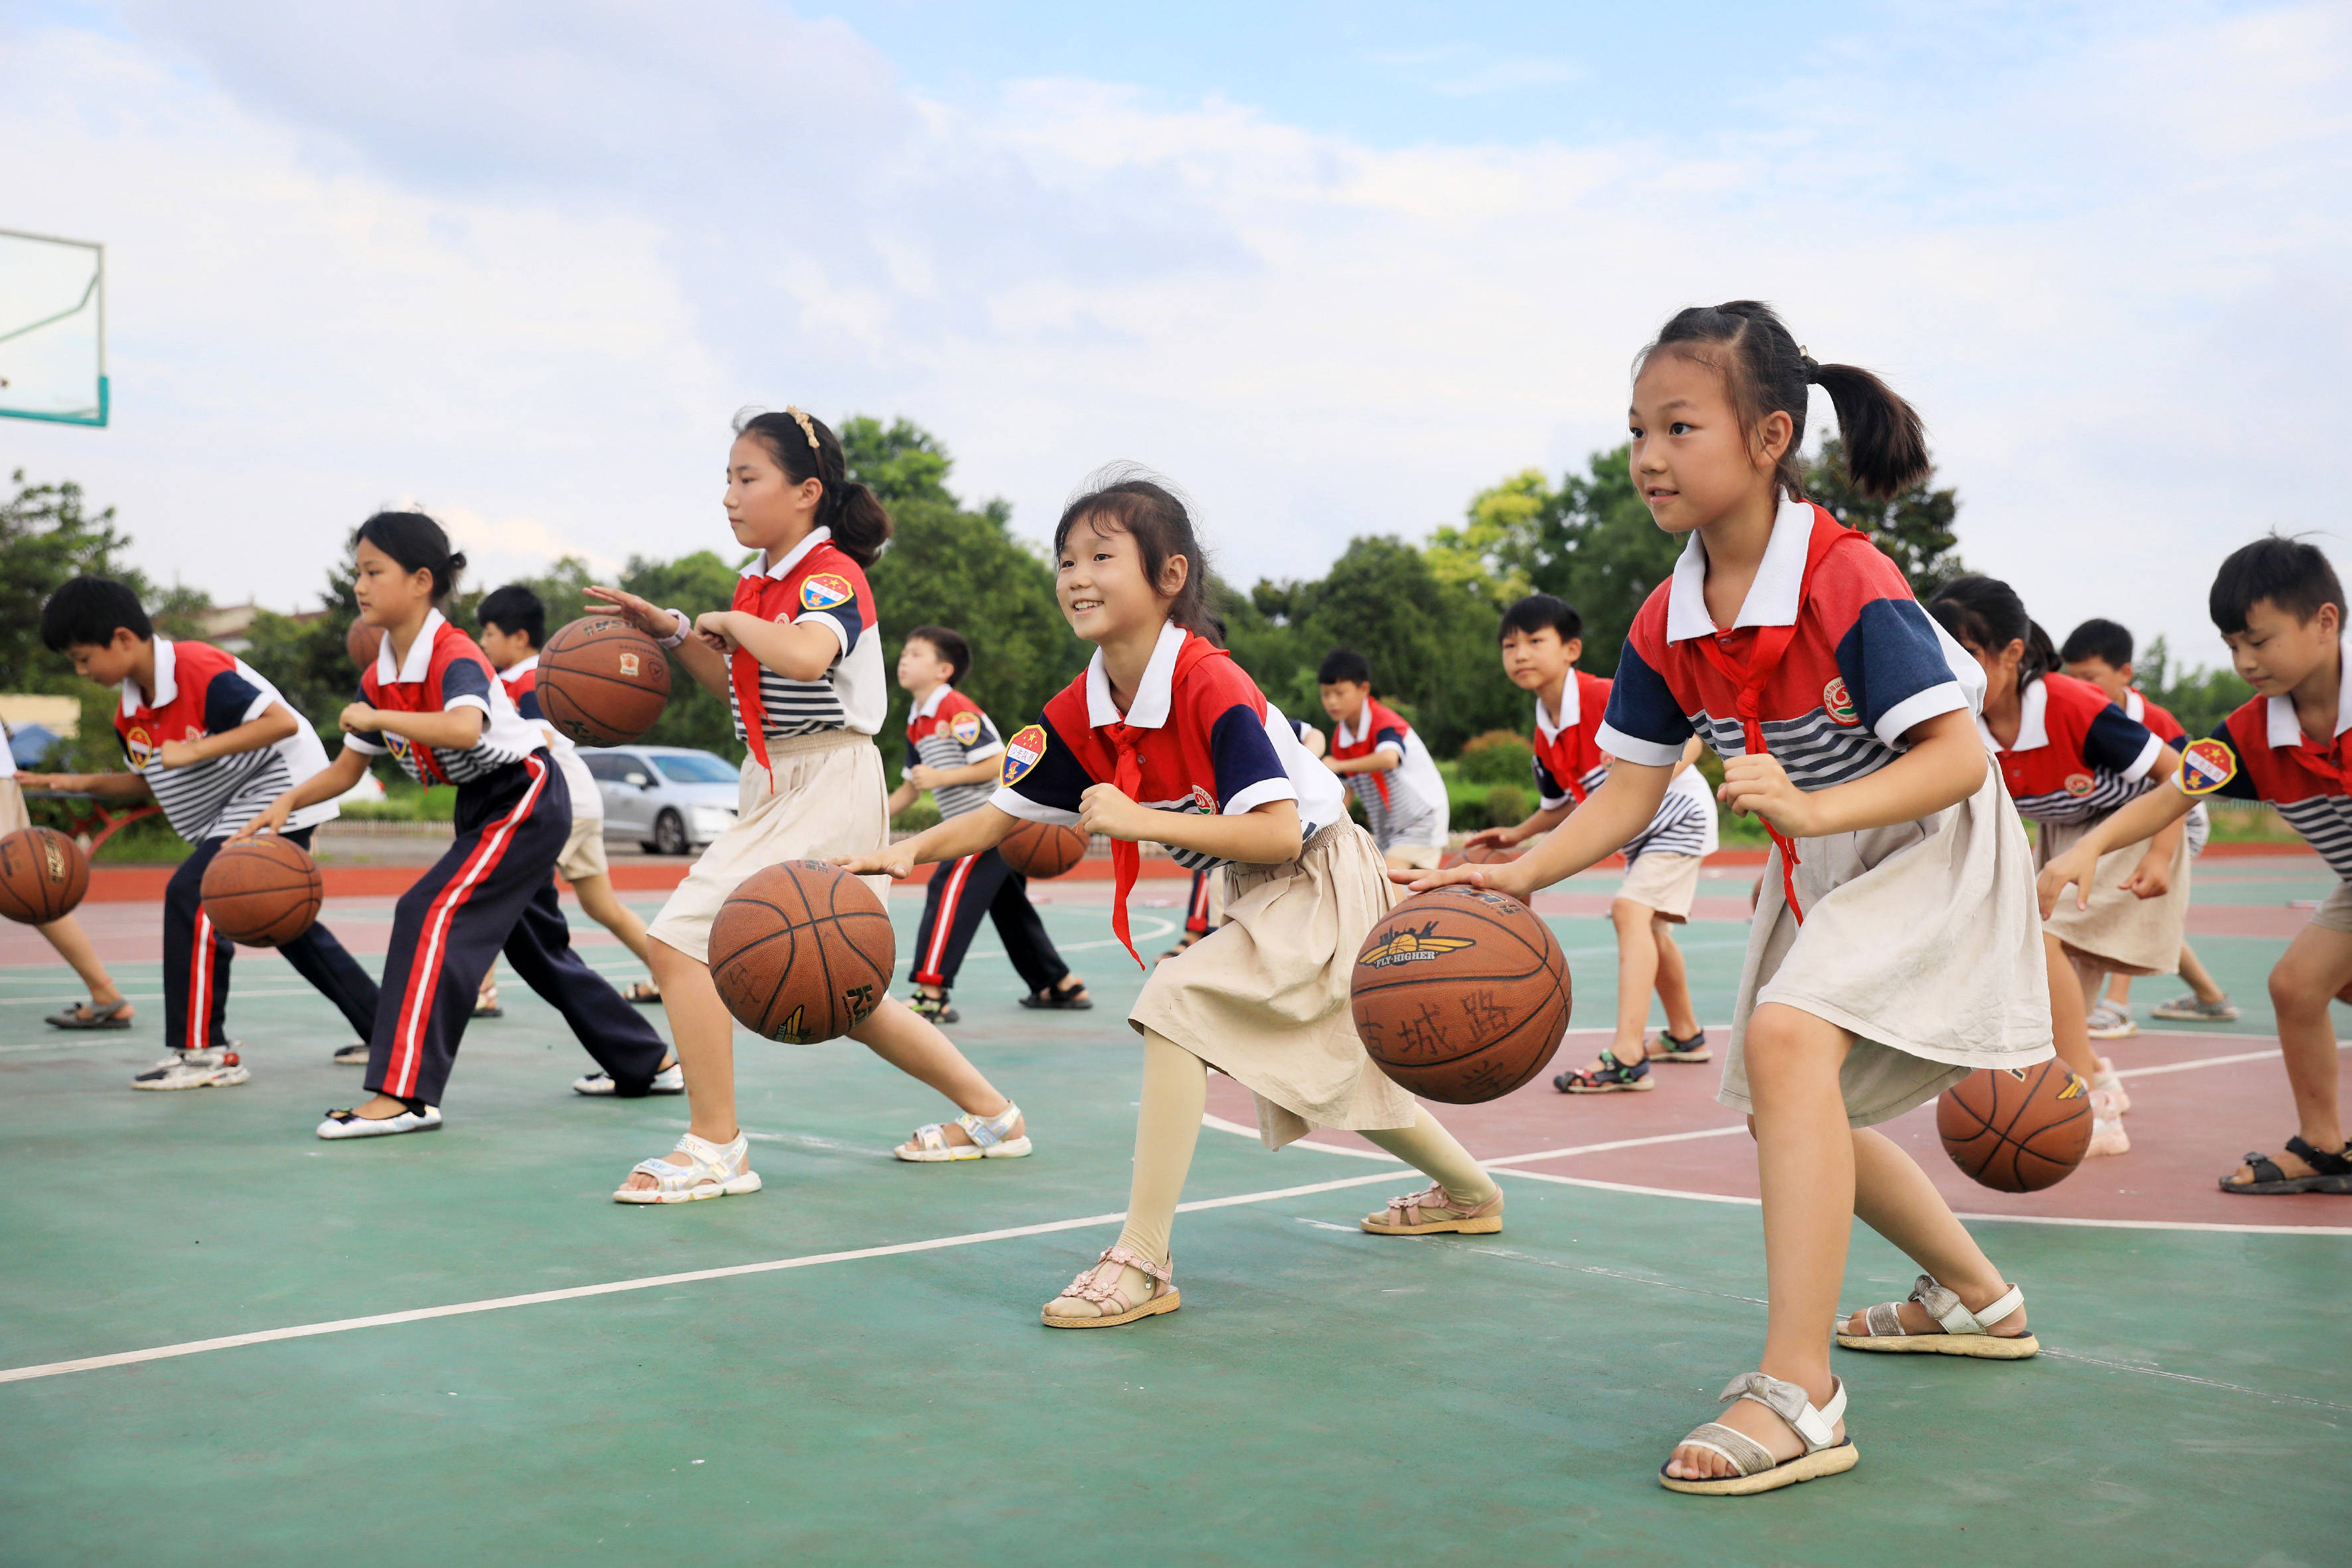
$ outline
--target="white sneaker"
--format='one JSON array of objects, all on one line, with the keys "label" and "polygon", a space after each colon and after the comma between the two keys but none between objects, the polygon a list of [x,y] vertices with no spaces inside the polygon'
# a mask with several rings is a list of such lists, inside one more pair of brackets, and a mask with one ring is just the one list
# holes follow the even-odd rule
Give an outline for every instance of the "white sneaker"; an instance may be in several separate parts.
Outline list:
[{"label": "white sneaker", "polygon": [[442,1125],[442,1116],[436,1106],[426,1106],[420,1111],[404,1111],[397,1116],[378,1120],[361,1118],[350,1110],[330,1111],[317,1128],[317,1137],[331,1140],[378,1137],[436,1130]]},{"label": "white sneaker", "polygon": [[[652,1095],[677,1095],[685,1093],[682,1065],[675,1062],[655,1074],[647,1092]],[[592,1096],[612,1096],[616,1092],[614,1081],[606,1073],[597,1072],[574,1079],[572,1086],[578,1094]]]},{"label": "white sneaker", "polygon": [[2084,1155],[2085,1159],[2125,1154],[2129,1152],[2130,1143],[2124,1126],[2123,1118],[2112,1090],[2094,1087],[2091,1097],[2094,1120],[2092,1136]]},{"label": "white sneaker", "polygon": [[369,1042],[363,1040],[355,1042],[335,1050],[331,1059],[335,1065],[366,1067],[370,1058],[371,1049]]},{"label": "white sneaker", "polygon": [[172,1090],[235,1086],[247,1081],[250,1073],[240,1062],[236,1047],[242,1042],[231,1042],[226,1048],[177,1052],[131,1078],[131,1088],[143,1090]]},{"label": "white sneaker", "polygon": [[2132,1104],[2131,1099],[2111,1060],[2104,1057],[2096,1057],[2098,1069],[2092,1082],[2093,1090],[2105,1090],[2111,1095],[2116,1114],[2119,1116],[2129,1113]]},{"label": "white sneaker", "polygon": [[2156,1018],[2169,1021],[2201,1022],[2231,1022],[2240,1018],[2241,1011],[2225,994],[2219,1002],[2209,1005],[2202,1002],[2192,993],[2158,1005],[2151,1010]]},{"label": "white sneaker", "polygon": [[2103,1000],[2088,1016],[2088,1035],[2094,1039],[2115,1039],[2133,1037],[2138,1030],[2137,1023],[2128,1011]]}]

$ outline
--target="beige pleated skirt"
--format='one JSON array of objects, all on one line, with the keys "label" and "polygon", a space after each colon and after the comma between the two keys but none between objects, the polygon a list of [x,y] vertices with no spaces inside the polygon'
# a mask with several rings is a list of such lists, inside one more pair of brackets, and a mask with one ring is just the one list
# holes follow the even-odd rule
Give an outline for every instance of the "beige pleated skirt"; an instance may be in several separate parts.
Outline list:
[{"label": "beige pleated skirt", "polygon": [[1922,1104],[1977,1068],[2029,1067],[2054,1055],[2032,847],[1996,769],[1987,778],[1969,799],[1924,819],[1860,832],[1798,840],[1797,895],[1806,916],[1801,925],[1786,903],[1778,849],[1768,861],[1734,1015],[1718,1100],[1736,1110],[1750,1110],[1743,1043],[1754,1008],[1770,1001],[1824,1018],[1857,1037],[1842,1068],[1841,1089],[1850,1125],[1871,1126]]},{"label": "beige pleated skirt", "polygon": [[[2112,971],[2135,975],[2173,973],[2178,966],[2189,900],[2191,854],[2185,833],[2171,859],[2169,889],[2162,899],[2143,900],[2121,887],[2142,859],[2147,845],[2135,844],[2106,853],[2097,862],[2088,910],[2078,909],[2074,889],[2063,893],[2043,928],[2070,949],[2092,958]],[[2037,869],[2076,842],[2095,824],[2045,824],[2041,825],[2035,860]]]},{"label": "beige pleated skirt", "polygon": [[1158,1033],[1243,1084],[1256,1097],[1261,1138],[1276,1150],[1318,1127],[1370,1130],[1411,1127],[1415,1120],[1415,1102],[1370,1059],[1355,1032],[1349,996],[1353,963],[1373,924],[1407,894],[1387,879],[1380,851],[1363,828],[1344,820],[1317,833],[1296,860],[1278,865],[1229,867],[1223,925],[1152,972],[1129,1016],[1133,1027]]}]

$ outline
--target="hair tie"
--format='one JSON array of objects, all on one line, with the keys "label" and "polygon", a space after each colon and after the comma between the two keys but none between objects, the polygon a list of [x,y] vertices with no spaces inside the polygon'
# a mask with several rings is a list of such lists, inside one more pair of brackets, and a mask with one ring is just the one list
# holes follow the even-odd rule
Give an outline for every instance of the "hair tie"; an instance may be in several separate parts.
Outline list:
[{"label": "hair tie", "polygon": [[1818,383],[1821,366],[1811,356],[1808,349],[1801,346],[1800,352],[1801,367],[1805,383],[1810,384]]},{"label": "hair tie", "polygon": [[810,417],[796,406],[788,405],[785,411],[797,424],[802,430],[813,451],[821,455],[822,448]]}]

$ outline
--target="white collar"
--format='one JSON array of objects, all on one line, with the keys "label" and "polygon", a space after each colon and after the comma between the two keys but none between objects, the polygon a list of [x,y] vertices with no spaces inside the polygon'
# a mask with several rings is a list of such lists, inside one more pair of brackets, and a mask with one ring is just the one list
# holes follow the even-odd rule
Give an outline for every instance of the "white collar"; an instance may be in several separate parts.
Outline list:
[{"label": "white collar", "polygon": [[[1798,616],[1804,567],[1816,519],[1812,503],[1782,498],[1763,556],[1732,628],[1794,625]],[[1670,643],[1715,635],[1717,631],[1703,595],[1708,563],[1702,533],[1693,532],[1678,560],[1670,581],[1666,639]]]},{"label": "white collar", "polygon": [[1548,714],[1541,695],[1538,694],[1535,703],[1536,722],[1539,734],[1549,743],[1562,731],[1575,727],[1580,721],[1580,696],[1576,668],[1571,665],[1563,682],[1559,712],[1557,718]]},{"label": "white collar", "polygon": [[1188,634],[1171,620],[1163,626],[1129,711],[1122,717],[1111,694],[1100,647],[1088,664],[1087,678],[1089,725],[1097,728],[1122,722],[1139,728],[1162,728],[1171,710],[1173,667]]},{"label": "white collar", "polygon": [[[2267,741],[2272,747],[2295,747],[2305,740],[2291,697],[2283,695],[2267,700]],[[2352,632],[2339,645],[2339,693],[2335,734],[2339,736],[2352,728]],[[159,658],[158,680],[161,686],[163,667]],[[158,640],[159,652],[163,645]]]},{"label": "white collar", "polygon": [[510,681],[535,671],[540,662],[540,655],[536,653],[498,673],[502,680]]},{"label": "white collar", "polygon": [[2146,703],[2143,694],[2133,689],[2127,689],[2125,700],[2122,706],[2126,716],[2135,721],[2145,721]]},{"label": "white collar", "polygon": [[429,674],[433,648],[439,628],[446,623],[441,612],[435,608],[430,610],[410,647],[404,665],[395,668],[391,640],[388,632],[381,639],[375,669],[379,685],[422,683]]},{"label": "white collar", "polygon": [[1979,708],[1978,718],[1980,731],[1989,747],[1995,752],[2020,752],[2041,749],[2048,743],[2046,719],[2048,695],[2045,679],[2036,679],[2021,692],[2021,712],[2017,735],[2011,746],[2002,747],[1993,734]]},{"label": "white collar", "polygon": [[171,639],[157,635],[153,639],[155,699],[152,704],[144,703],[135,676],[126,679],[121,684],[121,712],[127,716],[134,714],[142,705],[159,710],[168,706],[176,696],[174,645]]},{"label": "white collar", "polygon": [[819,543],[829,542],[832,536],[830,527],[822,526],[814,529],[787,553],[765,569],[748,569],[741,574],[748,578],[767,577],[780,579],[786,577]]},{"label": "white collar", "polygon": [[910,719],[918,721],[929,718],[935,714],[944,699],[952,689],[951,683],[941,683],[917,707]]},{"label": "white collar", "polygon": [[1359,716],[1360,729],[1352,732],[1344,721],[1336,721],[1332,743],[1336,746],[1352,745],[1368,734],[1373,727],[1373,700],[1368,693],[1362,709]]}]

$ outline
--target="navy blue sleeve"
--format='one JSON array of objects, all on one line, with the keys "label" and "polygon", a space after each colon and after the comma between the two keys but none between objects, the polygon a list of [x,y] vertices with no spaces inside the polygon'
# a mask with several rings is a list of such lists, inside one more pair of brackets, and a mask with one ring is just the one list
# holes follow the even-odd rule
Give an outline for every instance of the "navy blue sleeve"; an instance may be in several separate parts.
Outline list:
[{"label": "navy blue sleeve", "polygon": [[[1662,676],[1646,663],[1629,638],[1623,643],[1599,739],[1602,750],[1644,765],[1670,766],[1678,760],[1694,731],[1691,722]],[[1611,731],[1633,744],[1622,747],[1611,744]]]},{"label": "navy blue sleeve", "polygon": [[[1097,782],[1088,775],[1075,754],[1048,722],[1041,721],[1016,733],[1007,747],[1000,776],[1005,786],[1025,800],[1049,809],[1076,815],[1084,791]],[[1037,752],[1033,760],[1024,755],[1034,745]]]},{"label": "navy blue sleeve", "polygon": [[2231,777],[2226,783],[2199,798],[2214,796],[2254,802],[2261,798],[2257,787],[2238,750],[2238,743],[2226,719],[2211,731],[2208,739],[2228,749],[2235,765]]},{"label": "navy blue sleeve", "polygon": [[204,700],[205,727],[208,734],[219,735],[246,723],[255,703],[261,696],[260,690],[231,667],[221,670],[212,677],[206,688]]},{"label": "navy blue sleeve", "polygon": [[1539,756],[1531,760],[1534,783],[1539,800],[1547,802],[1556,801],[1568,796],[1569,791],[1555,779],[1543,760]]},{"label": "navy blue sleeve", "polygon": [[[1863,726],[1892,743],[1884,725],[1887,718],[1940,686],[1957,686],[1957,679],[1926,613],[1915,599],[1888,597],[1867,601],[1835,650],[1836,664]],[[1934,713],[1906,713],[1898,715],[1897,735]],[[1966,707],[1965,694],[1956,689],[1950,707]]]},{"label": "navy blue sleeve", "polygon": [[1402,759],[1407,750],[1405,731],[1400,726],[1391,725],[1379,730],[1373,737],[1373,751],[1385,747],[1392,747]]},{"label": "navy blue sleeve", "polygon": [[901,770],[910,768],[919,764],[920,761],[919,751],[913,740],[909,737],[905,745],[905,758]]},{"label": "navy blue sleeve", "polygon": [[492,678],[484,668],[470,658],[455,658],[445,668],[441,683],[442,708],[446,712],[460,698],[478,698],[487,713],[491,708],[489,684]]},{"label": "navy blue sleeve", "polygon": [[[1278,779],[1288,785],[1288,773],[1275,749],[1262,718],[1246,704],[1237,703],[1217,718],[1210,731],[1210,752],[1216,780],[1216,791],[1222,809],[1231,809],[1234,801],[1255,787]],[[1267,798],[1297,798],[1295,786],[1271,795],[1260,788],[1247,803],[1250,807]]]},{"label": "navy blue sleeve", "polygon": [[2128,774],[2140,762],[2154,737],[2145,725],[2129,718],[2118,705],[2110,702],[2093,717],[2086,731],[2083,748],[2084,760],[2095,768],[2119,774]]},{"label": "navy blue sleeve", "polygon": [[1292,719],[1289,721],[1302,743],[1306,743],[1309,736],[1314,732],[1313,728],[1307,721]]},{"label": "navy blue sleeve", "polygon": [[543,722],[543,712],[539,699],[535,681],[515,702],[518,713],[526,720],[535,722]]}]

